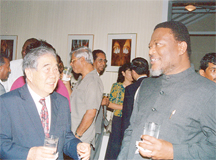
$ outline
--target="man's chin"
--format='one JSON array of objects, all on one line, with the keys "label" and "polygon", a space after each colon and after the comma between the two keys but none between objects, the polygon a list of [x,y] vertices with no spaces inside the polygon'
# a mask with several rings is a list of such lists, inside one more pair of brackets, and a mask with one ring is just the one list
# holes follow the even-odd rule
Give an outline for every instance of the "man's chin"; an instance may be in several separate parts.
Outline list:
[{"label": "man's chin", "polygon": [[163,74],[163,71],[158,69],[159,70],[156,70],[150,69],[150,75],[153,76],[159,76]]}]

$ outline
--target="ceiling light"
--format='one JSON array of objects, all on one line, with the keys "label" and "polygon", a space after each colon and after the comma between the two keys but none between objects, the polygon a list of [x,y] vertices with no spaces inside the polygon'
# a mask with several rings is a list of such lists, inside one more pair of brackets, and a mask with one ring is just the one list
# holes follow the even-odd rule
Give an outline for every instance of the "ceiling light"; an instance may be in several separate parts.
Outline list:
[{"label": "ceiling light", "polygon": [[185,9],[189,10],[187,11],[192,11],[196,9],[196,7],[192,5],[188,5],[184,7],[186,8]]}]

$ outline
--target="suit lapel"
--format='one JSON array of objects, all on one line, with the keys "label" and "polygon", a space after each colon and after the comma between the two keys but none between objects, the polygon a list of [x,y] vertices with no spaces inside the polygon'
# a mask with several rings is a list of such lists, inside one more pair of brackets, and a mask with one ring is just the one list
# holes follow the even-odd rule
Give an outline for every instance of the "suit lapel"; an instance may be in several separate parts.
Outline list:
[{"label": "suit lapel", "polygon": [[50,131],[50,135],[55,135],[56,131],[56,128],[57,124],[56,126],[58,114],[58,105],[59,107],[57,100],[56,102],[56,98],[57,98],[55,94],[54,93],[50,95],[51,101],[51,115],[52,113],[51,120]]},{"label": "suit lapel", "polygon": [[20,95],[23,100],[22,105],[24,108],[26,112],[29,117],[30,121],[29,123],[32,123],[32,125],[35,129],[35,134],[37,134],[43,142],[44,140],[45,135],[44,133],[40,118],[35,104],[31,96],[26,84],[19,90]]}]

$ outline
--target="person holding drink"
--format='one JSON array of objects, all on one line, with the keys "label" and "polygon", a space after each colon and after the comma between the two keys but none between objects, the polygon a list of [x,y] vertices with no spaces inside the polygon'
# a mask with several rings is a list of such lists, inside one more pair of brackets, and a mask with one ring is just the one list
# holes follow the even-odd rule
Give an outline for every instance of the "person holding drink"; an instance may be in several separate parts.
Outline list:
[{"label": "person holding drink", "polygon": [[[23,63],[23,70],[25,74],[27,83],[22,87],[0,96],[0,159],[23,159],[32,160],[55,159],[63,159],[63,152],[74,159],[79,159],[88,160],[90,156],[90,145],[87,143],[83,143],[77,138],[74,135],[71,131],[71,121],[69,108],[69,104],[66,98],[54,91],[55,88],[59,79],[59,74],[55,49],[48,43],[44,41],[39,41],[34,43],[37,47],[33,47],[24,58]],[[57,151],[55,147],[44,147],[45,137],[53,136],[58,136]],[[54,153],[58,152],[58,154]]]},{"label": "person holding drink", "polygon": [[[216,122],[216,118],[215,114],[216,108],[216,87],[215,83],[201,76],[195,72],[194,67],[190,62],[190,55],[191,51],[190,42],[190,36],[186,26],[180,22],[174,21],[168,21],[157,24],[153,32],[149,45],[149,55],[151,62],[151,68],[150,72],[152,76],[160,76],[157,78],[148,78],[143,80],[140,86],[134,105],[134,107],[129,126],[125,132],[121,150],[117,160],[130,159],[134,159],[138,160],[147,159],[176,159],[180,160],[189,159],[215,159],[216,155],[216,130],[215,126]],[[146,122],[153,122],[160,125],[160,130],[159,137],[157,138],[147,134],[147,132],[143,133],[143,128]],[[136,149],[135,144],[139,139],[143,140],[138,145],[145,150],[149,150],[150,152],[139,150],[139,154],[135,154]]]}]

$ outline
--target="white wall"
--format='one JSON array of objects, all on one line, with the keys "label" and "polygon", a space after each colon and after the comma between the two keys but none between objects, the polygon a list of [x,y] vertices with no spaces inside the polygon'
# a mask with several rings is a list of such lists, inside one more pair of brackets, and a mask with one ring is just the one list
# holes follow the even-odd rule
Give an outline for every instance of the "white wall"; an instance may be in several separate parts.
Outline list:
[{"label": "white wall", "polygon": [[[154,26],[158,23],[166,20],[168,2],[160,0],[117,0],[113,1],[109,0],[103,0],[97,1],[91,0],[85,1],[81,0],[73,1],[62,1],[58,0],[52,1],[53,0],[45,1],[18,1],[20,0],[7,1],[1,0],[1,6],[0,35],[18,35],[17,59],[21,58],[21,48],[26,39],[33,37],[45,40],[54,46],[65,64],[68,62],[67,39],[69,34],[94,34],[94,40],[93,49],[101,49],[107,52],[107,35],[110,33],[137,33],[136,57],[139,56],[146,58],[148,61],[148,45]],[[101,78],[104,84],[105,92],[109,92],[111,87],[112,83],[116,82],[117,77],[117,73],[109,72],[105,72]]]}]

